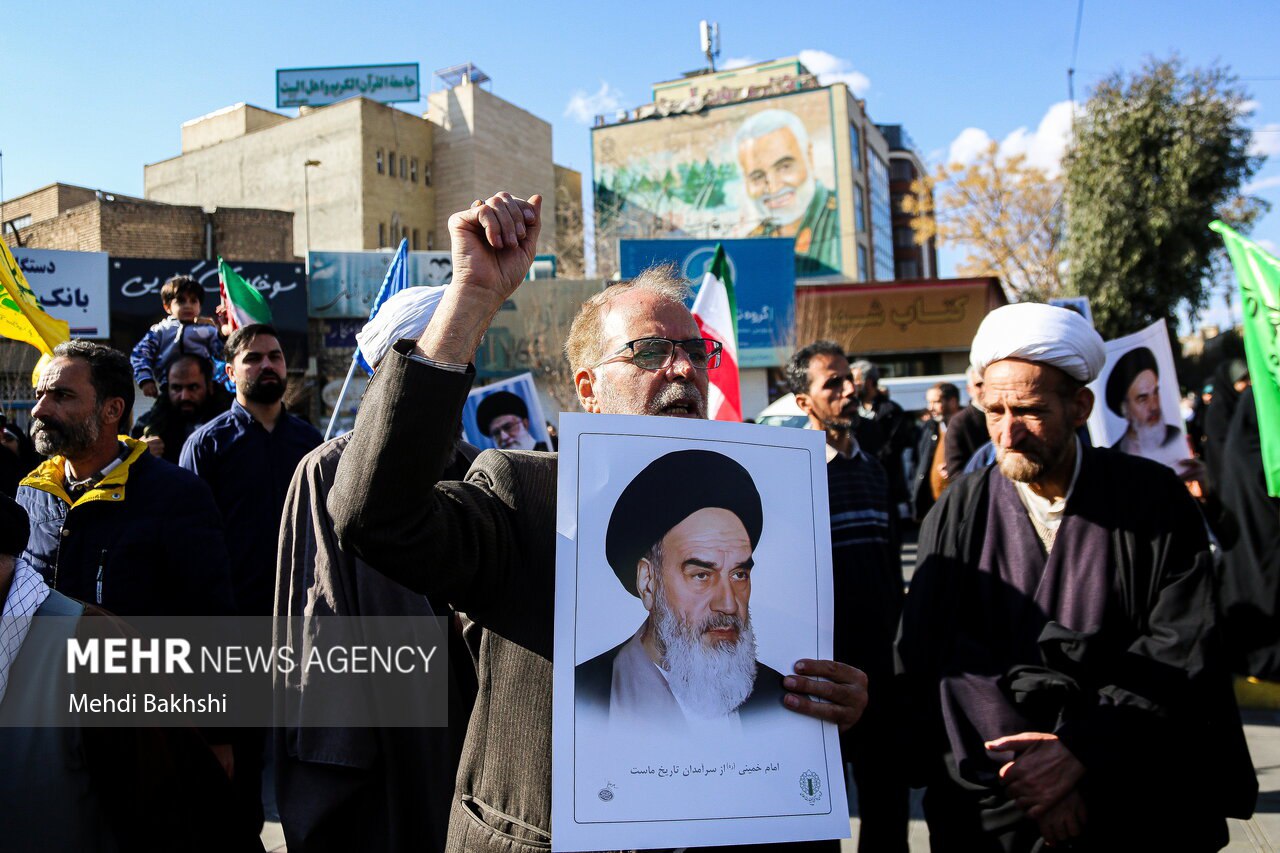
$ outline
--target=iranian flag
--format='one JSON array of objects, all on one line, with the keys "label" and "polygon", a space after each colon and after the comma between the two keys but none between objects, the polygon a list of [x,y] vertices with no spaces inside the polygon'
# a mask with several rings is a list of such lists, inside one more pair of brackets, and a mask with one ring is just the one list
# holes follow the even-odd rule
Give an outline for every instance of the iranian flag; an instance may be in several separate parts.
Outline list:
[{"label": "iranian flag", "polygon": [[723,346],[720,367],[708,371],[709,386],[708,415],[710,419],[739,422],[743,420],[738,365],[736,294],[727,258],[722,245],[717,244],[714,258],[703,278],[702,283],[694,302],[692,312],[702,336],[721,342]]},{"label": "iranian flag", "polygon": [[221,300],[227,309],[227,317],[233,331],[244,326],[261,323],[269,325],[272,321],[272,315],[266,300],[257,289],[247,282],[219,256],[219,275]]}]

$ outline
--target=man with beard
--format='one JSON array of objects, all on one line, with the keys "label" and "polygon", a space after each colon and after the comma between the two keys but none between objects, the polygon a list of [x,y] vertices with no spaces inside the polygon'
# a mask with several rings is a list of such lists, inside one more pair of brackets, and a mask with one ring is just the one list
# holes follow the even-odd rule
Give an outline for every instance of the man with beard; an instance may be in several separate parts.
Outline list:
[{"label": "man with beard", "polygon": [[896,747],[899,700],[894,682],[893,645],[903,601],[903,580],[895,514],[890,500],[888,478],[881,464],[860,445],[855,435],[860,406],[850,365],[842,348],[832,341],[818,341],[795,352],[787,366],[787,377],[798,407],[809,417],[809,428],[825,431],[835,607],[834,656],[855,663],[875,686],[875,697],[858,725],[841,736],[843,759],[852,765],[861,820],[860,851],[907,851],[909,817],[908,785]]},{"label": "man with beard", "polygon": [[[369,387],[329,498],[329,509],[342,545],[373,566],[409,588],[462,610],[481,627],[477,660],[479,689],[462,756],[446,848],[449,853],[497,853],[551,846],[551,743],[557,456],[492,450],[480,454],[464,482],[442,481],[474,370],[468,365],[493,317],[524,279],[537,251],[541,197],[526,202],[502,192],[449,219],[455,275],[426,331],[415,341],[401,341],[383,361]],[[613,285],[581,306],[565,346],[580,403],[587,412],[706,418],[707,370],[713,368],[718,344],[703,339],[686,305],[688,287],[652,269],[631,282]],[[783,680],[785,707],[848,728],[856,722],[866,704],[865,675],[844,663],[804,659]]]},{"label": "man with beard", "polygon": [[898,649],[916,729],[902,745],[918,749],[915,784],[928,786],[925,809],[934,851],[1032,851],[1047,845],[1078,850],[1216,850],[1228,843],[1226,816],[1249,817],[1257,790],[1215,624],[1212,563],[1202,518],[1185,488],[1168,468],[1141,457],[1084,445],[1074,433],[1087,420],[1095,399],[1089,387],[1106,360],[1102,339],[1079,314],[1049,305],[1024,302],[999,308],[983,319],[972,346],[971,363],[981,372],[988,430],[997,449],[997,465],[962,477],[945,491],[921,527],[918,567],[908,595]]},{"label": "man with beard", "polygon": [[1115,414],[1125,419],[1128,425],[1125,434],[1112,446],[1127,453],[1146,457],[1180,470],[1179,464],[1188,458],[1189,452],[1180,429],[1163,421],[1158,363],[1152,351],[1146,347],[1137,347],[1123,354],[1117,361],[1106,382],[1105,394],[1107,407]]},{"label": "man with beard", "polygon": [[795,237],[795,274],[805,276],[837,272],[840,264],[839,226],[836,195],[816,180],[813,171],[813,148],[803,122],[792,112],[773,108],[756,114],[744,122],[735,135],[735,142],[745,190],[761,221],[747,236]]},{"label": "man with beard", "polygon": [[[181,466],[199,475],[210,486],[226,528],[236,606],[241,615],[270,616],[273,610],[279,531],[289,484],[301,458],[321,443],[322,437],[314,427],[286,411],[282,399],[286,386],[286,361],[274,329],[266,324],[251,324],[234,331],[225,343],[226,373],[236,384],[236,398],[230,409],[193,433],[182,448]],[[258,828],[262,826],[261,770],[265,733],[249,728],[235,745],[236,783],[245,821]]]},{"label": "man with beard", "polygon": [[153,407],[137,419],[131,432],[132,436],[145,442],[152,454],[178,465],[185,441],[196,429],[226,409],[225,403],[219,406],[219,398],[212,381],[213,365],[209,360],[199,356],[188,354],[180,356],[169,365],[161,395]]},{"label": "man with beard", "polygon": [[178,615],[219,615],[234,612],[228,559],[221,521],[208,487],[193,475],[152,456],[143,442],[117,434],[133,404],[134,388],[131,365],[124,354],[93,342],[74,340],[59,345],[39,378],[32,415],[35,449],[50,457],[22,481],[16,498],[31,517],[31,534],[24,556],[54,590],[125,616]]},{"label": "man with beard", "polygon": [[[576,701],[584,711],[603,713],[614,730],[638,728],[669,732],[682,729],[699,734],[731,732],[784,712],[782,675],[755,660],[756,646],[749,610],[754,551],[763,529],[763,513],[759,492],[746,469],[725,455],[703,450],[670,452],[651,463],[626,486],[611,513],[605,544],[607,561],[628,593],[639,598],[650,615],[627,642],[576,667]],[[671,488],[680,482],[701,484],[695,489]]]},{"label": "man with beard", "polygon": [[497,391],[483,398],[476,409],[476,426],[481,434],[489,437],[500,450],[528,450],[547,451],[547,445],[543,442],[538,442],[529,431],[528,406],[522,398],[510,391]]}]

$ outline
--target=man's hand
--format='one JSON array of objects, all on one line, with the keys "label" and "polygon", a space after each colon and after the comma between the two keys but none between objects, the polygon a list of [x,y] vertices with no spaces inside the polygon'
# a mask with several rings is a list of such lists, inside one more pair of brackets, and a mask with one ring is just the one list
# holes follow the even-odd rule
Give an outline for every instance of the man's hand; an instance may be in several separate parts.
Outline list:
[{"label": "man's hand", "polygon": [[999,773],[1008,794],[1029,817],[1039,820],[1052,807],[1073,791],[1085,772],[1085,768],[1054,734],[1040,732],[1025,732],[989,741],[984,745],[989,752],[1014,752],[1015,759],[1001,767]]},{"label": "man's hand", "polygon": [[485,201],[475,201],[470,208],[450,216],[449,225],[453,262],[452,283],[445,291],[439,306],[417,344],[416,351],[427,358],[454,364],[465,364],[470,362],[494,315],[525,278],[536,254],[536,245],[541,226],[541,196],[535,195],[525,202],[503,191]]},{"label": "man's hand", "polygon": [[154,456],[162,458],[165,450],[165,446],[161,437],[153,435],[144,435],[141,440],[147,445],[150,453]]},{"label": "man's hand", "polygon": [[540,212],[543,197],[535,194],[527,201],[513,197],[510,193],[501,192],[484,201],[474,201],[470,209],[451,215],[448,224],[451,240],[453,264],[452,282],[454,286],[489,290],[503,301],[510,296],[525,278],[535,257],[541,225]]},{"label": "man's hand", "polygon": [[230,320],[228,310],[225,304],[220,302],[215,308],[215,312],[216,320],[215,324],[218,328],[219,334],[223,337],[229,337],[233,331]]},{"label": "man's hand", "polygon": [[155,381],[149,379],[144,381],[139,385],[145,397],[155,398],[158,397],[158,388]]},{"label": "man's hand", "polygon": [[1049,847],[1062,845],[1083,834],[1087,821],[1087,810],[1083,799],[1078,791],[1071,791],[1061,800],[1045,812],[1037,821],[1040,833]]},{"label": "man's hand", "polygon": [[[847,664],[829,660],[802,659],[795,663],[795,672],[801,674],[784,677],[783,685],[789,692],[784,698],[784,704],[792,710],[822,720],[837,723],[842,733],[852,727],[861,716],[868,702],[868,678],[863,672]],[[818,697],[827,701],[820,702],[807,697]]]}]

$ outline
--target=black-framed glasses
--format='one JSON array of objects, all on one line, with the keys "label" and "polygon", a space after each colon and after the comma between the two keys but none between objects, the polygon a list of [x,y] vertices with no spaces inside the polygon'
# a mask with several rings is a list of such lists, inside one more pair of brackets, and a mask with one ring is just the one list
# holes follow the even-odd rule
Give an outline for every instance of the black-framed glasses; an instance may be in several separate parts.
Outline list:
[{"label": "black-framed glasses", "polygon": [[675,348],[679,347],[686,353],[693,367],[700,370],[713,369],[719,367],[723,347],[721,343],[712,339],[700,338],[677,340],[661,337],[646,337],[627,342],[618,349],[595,364],[593,369],[630,351],[627,361],[642,369],[655,371],[668,368],[674,361]]}]

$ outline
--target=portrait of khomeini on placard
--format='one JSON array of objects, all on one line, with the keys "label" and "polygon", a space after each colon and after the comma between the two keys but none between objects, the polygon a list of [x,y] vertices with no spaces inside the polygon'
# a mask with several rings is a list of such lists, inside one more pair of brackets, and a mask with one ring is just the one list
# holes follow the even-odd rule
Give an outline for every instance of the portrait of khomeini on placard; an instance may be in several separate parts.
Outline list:
[{"label": "portrait of khomeini on placard", "polygon": [[756,568],[753,556],[765,524],[761,495],[747,469],[726,455],[708,450],[683,450],[662,455],[642,470],[625,488],[611,511],[605,538],[605,560],[627,592],[639,599],[648,614],[628,641],[575,667],[575,707],[592,716],[607,714],[609,727],[647,728],[669,732],[736,732],[763,718],[784,714],[782,674],[759,662],[750,613],[751,577]]}]

